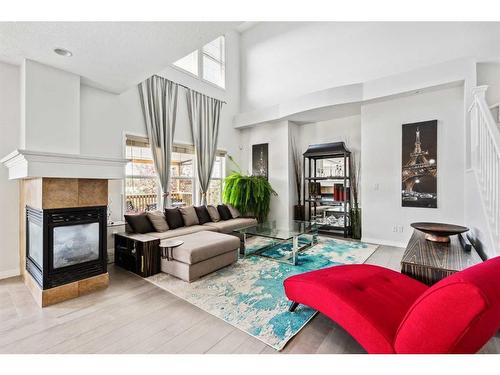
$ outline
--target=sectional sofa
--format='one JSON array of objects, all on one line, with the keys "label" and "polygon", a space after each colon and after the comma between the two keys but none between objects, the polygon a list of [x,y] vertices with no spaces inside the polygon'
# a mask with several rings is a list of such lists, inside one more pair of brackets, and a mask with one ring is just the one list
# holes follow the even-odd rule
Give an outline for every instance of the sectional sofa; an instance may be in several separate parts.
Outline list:
[{"label": "sectional sofa", "polygon": [[[226,204],[216,206],[191,206],[179,208],[168,208],[163,211],[157,211],[125,216],[127,224],[127,233],[119,233],[115,242],[115,257],[117,265],[124,267],[146,277],[161,271],[165,272],[189,282],[193,281],[207,274],[237,261],[240,244],[240,240],[231,234],[234,230],[257,225],[257,219],[250,217],[244,217],[233,207]],[[184,242],[181,246],[172,249],[170,259],[160,259],[160,242],[167,239],[178,239]],[[137,261],[131,260],[134,253]]]}]

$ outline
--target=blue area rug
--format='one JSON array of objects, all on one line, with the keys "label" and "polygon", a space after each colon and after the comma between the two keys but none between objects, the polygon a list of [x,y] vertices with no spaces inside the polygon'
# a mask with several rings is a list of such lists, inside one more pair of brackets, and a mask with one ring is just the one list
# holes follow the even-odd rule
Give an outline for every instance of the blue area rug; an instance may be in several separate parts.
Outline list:
[{"label": "blue area rug", "polygon": [[[287,277],[309,271],[342,264],[357,264],[365,262],[378,246],[359,242],[353,242],[321,237],[318,244],[299,254],[298,265],[294,266],[257,256],[250,256],[192,283],[188,283],[163,273],[157,274],[145,279],[255,337],[278,351],[312,319],[316,311],[302,305],[293,313],[288,312],[289,302],[284,293],[283,282]],[[291,244],[276,245],[266,251],[267,255],[281,257],[283,252],[288,250]],[[247,242],[247,247],[260,247],[265,239],[254,237]]]}]

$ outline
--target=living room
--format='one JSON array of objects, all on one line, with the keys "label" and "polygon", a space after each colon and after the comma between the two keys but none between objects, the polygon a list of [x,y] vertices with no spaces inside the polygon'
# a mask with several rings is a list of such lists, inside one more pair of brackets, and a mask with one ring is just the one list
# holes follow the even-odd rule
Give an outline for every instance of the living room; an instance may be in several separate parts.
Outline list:
[{"label": "living room", "polygon": [[285,21],[233,21],[253,18],[238,14],[207,22],[180,20],[130,22],[130,15],[119,22],[95,22],[92,14],[83,23],[63,14],[58,21],[33,22],[14,14],[0,21],[0,205],[8,215],[1,216],[0,281],[0,354],[226,354],[313,354],[489,354],[500,355],[500,176],[500,58],[496,49],[500,38],[500,22],[419,22],[383,22],[377,19],[320,20],[293,18]]}]

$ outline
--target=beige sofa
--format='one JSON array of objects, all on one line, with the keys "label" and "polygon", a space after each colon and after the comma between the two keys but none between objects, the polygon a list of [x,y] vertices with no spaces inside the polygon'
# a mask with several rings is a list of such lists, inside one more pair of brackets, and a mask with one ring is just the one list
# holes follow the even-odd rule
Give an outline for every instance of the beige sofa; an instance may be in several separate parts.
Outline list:
[{"label": "beige sofa", "polygon": [[[156,259],[152,263],[160,265],[153,273],[162,271],[186,281],[191,282],[214,271],[227,266],[237,261],[240,248],[240,239],[230,234],[235,230],[256,225],[258,221],[253,218],[240,217],[232,219],[210,222],[200,225],[185,226],[161,232],[149,232],[140,235],[140,243],[148,243]],[[172,250],[170,259],[160,259],[160,242],[166,239],[178,239],[184,241],[182,245]],[[137,241],[137,234],[129,233],[119,234]]]},{"label": "beige sofa", "polygon": [[211,231],[229,234],[234,230],[257,225],[257,220],[253,218],[245,218],[241,217],[239,218],[231,219],[223,221],[206,223],[202,225],[185,226],[183,227],[168,230],[164,232],[149,232],[144,235],[150,236],[156,239],[160,239],[174,238],[176,237],[203,231]]},{"label": "beige sofa", "polygon": [[181,236],[175,238],[183,241],[182,245],[171,250],[170,259],[161,259],[161,271],[169,274],[188,282],[194,281],[219,269],[234,263],[238,260],[238,254],[240,246],[240,241],[237,237],[220,233],[213,231],[203,231]]}]

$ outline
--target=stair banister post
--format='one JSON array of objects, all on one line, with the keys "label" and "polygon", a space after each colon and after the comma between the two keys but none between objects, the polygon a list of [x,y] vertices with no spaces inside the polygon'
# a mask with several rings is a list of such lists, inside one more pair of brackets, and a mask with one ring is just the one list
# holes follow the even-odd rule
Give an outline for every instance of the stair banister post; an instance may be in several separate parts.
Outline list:
[{"label": "stair banister post", "polygon": [[472,89],[472,93],[473,97],[484,98],[485,98],[485,95],[488,88],[488,85],[480,85],[482,86],[477,86],[473,88]]}]

